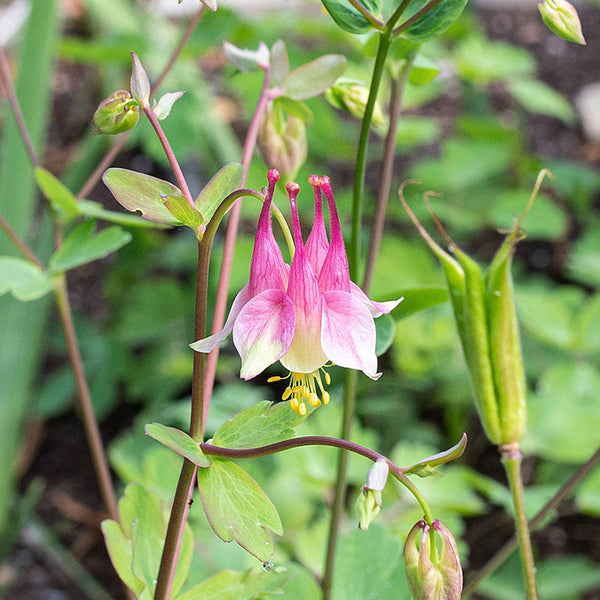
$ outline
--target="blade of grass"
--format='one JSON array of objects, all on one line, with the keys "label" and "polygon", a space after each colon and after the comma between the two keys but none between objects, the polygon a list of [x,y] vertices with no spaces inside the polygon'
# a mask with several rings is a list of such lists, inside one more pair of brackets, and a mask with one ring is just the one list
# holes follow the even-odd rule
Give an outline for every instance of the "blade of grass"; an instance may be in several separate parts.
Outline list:
[{"label": "blade of grass", "polygon": [[[0,371],[0,410],[2,414],[0,421],[0,532],[3,527],[15,488],[15,456],[20,438],[24,415],[32,397],[31,389],[39,361],[43,327],[48,305],[47,300],[39,300],[34,303],[20,303],[7,295],[0,299]],[[18,56],[17,94],[22,100],[23,113],[30,127],[33,146],[39,150],[45,133],[49,110],[50,80],[58,24],[55,0],[34,3]],[[36,201],[35,184],[31,165],[12,114],[7,113],[0,151],[0,211],[18,234],[25,239],[29,232],[38,243],[32,245],[38,256],[47,255],[51,248],[50,228],[39,223],[32,223]],[[0,235],[0,253],[14,255],[16,251],[8,239]]]}]

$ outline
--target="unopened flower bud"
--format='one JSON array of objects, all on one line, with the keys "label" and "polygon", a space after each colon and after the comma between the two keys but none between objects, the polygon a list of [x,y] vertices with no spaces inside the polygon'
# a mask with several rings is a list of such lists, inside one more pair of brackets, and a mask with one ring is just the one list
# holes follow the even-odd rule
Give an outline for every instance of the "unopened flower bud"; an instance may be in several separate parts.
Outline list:
[{"label": "unopened flower bud", "polygon": [[[455,541],[450,531],[441,521],[434,519],[431,526],[423,520],[416,523],[408,534],[404,549],[404,557],[406,574],[411,594],[414,600],[460,600],[463,586],[463,576]],[[441,537],[442,543],[441,552],[436,545],[436,534]]]},{"label": "unopened flower bud", "polygon": [[139,117],[139,108],[129,92],[125,90],[118,90],[101,102],[93,116],[94,125],[97,133],[112,134],[118,134],[133,128],[137,122]]},{"label": "unopened flower bud", "polygon": [[257,140],[259,149],[266,164],[279,170],[284,179],[293,179],[304,162],[307,155],[307,148],[306,131],[304,121],[296,115],[291,114],[285,115],[280,107],[271,102],[267,107],[260,127]]},{"label": "unopened flower bud", "polygon": [[537,6],[544,22],[551,31],[560,37],[568,41],[583,45],[586,44],[582,31],[580,20],[577,11],[573,5],[565,0],[543,0],[545,1]]},{"label": "unopened flower bud", "polygon": [[[364,117],[365,110],[369,95],[369,89],[359,82],[341,79],[339,80],[325,92],[326,99],[334,106],[348,112],[356,118],[361,119]],[[385,125],[385,118],[380,105],[377,101],[374,107],[372,119],[373,125],[380,126]]]},{"label": "unopened flower bud", "polygon": [[132,60],[132,73],[130,81],[131,91],[134,98],[142,108],[148,107],[150,104],[150,84],[148,76],[135,52],[131,52]]},{"label": "unopened flower bud", "polygon": [[382,506],[382,497],[381,493],[386,485],[389,472],[389,467],[388,462],[382,458],[376,461],[369,470],[367,475],[365,484],[357,501],[357,511],[359,515],[359,529],[366,530],[379,513]]}]

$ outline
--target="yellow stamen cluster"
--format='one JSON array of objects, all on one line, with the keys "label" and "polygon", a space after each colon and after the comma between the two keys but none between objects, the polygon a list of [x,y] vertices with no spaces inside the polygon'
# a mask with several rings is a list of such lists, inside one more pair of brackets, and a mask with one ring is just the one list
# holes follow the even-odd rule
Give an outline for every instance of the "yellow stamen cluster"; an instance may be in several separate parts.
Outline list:
[{"label": "yellow stamen cluster", "polygon": [[311,373],[289,373],[286,377],[276,376],[270,377],[267,381],[270,383],[280,381],[285,379],[289,379],[289,383],[282,396],[283,401],[290,399],[290,405],[293,410],[300,415],[305,415],[307,411],[305,400],[313,407],[316,408],[323,404],[328,404],[330,399],[330,395],[324,388],[320,371],[322,371],[324,380],[327,386],[332,382],[330,376],[323,367]]}]

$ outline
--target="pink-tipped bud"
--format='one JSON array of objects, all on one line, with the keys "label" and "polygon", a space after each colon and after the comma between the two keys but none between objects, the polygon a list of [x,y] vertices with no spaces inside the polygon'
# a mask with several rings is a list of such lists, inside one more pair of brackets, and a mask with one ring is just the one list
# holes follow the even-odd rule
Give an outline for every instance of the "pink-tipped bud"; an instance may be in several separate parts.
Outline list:
[{"label": "pink-tipped bud", "polygon": [[[406,575],[412,597],[416,600],[460,600],[463,586],[463,576],[455,541],[450,531],[441,521],[434,519],[431,526],[423,520],[416,523],[408,534],[404,549],[404,556]],[[436,538],[439,534],[442,540],[441,553],[436,546]]]}]

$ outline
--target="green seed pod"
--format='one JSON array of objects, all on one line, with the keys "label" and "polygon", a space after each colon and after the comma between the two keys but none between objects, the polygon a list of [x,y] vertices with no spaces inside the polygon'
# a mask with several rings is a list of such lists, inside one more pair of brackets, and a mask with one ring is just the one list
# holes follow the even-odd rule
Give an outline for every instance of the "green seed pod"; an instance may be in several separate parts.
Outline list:
[{"label": "green seed pod", "polygon": [[544,22],[550,30],[558,36],[568,41],[582,45],[586,44],[582,31],[580,20],[577,11],[574,6],[565,0],[546,0],[537,6]]},{"label": "green seed pod", "polygon": [[129,92],[125,90],[118,90],[101,102],[93,116],[93,121],[95,128],[95,133],[112,134],[118,134],[133,128],[137,122],[139,117],[139,108]]},{"label": "green seed pod", "polygon": [[269,102],[259,129],[257,143],[266,165],[270,168],[277,168],[284,179],[292,180],[306,159],[307,151],[306,129],[304,121],[299,117],[293,114],[285,115],[279,103]]},{"label": "green seed pod", "polygon": [[502,439],[498,407],[493,374],[493,368],[490,358],[490,343],[487,319],[486,298],[486,290],[482,272],[478,264],[458,248],[453,247],[455,254],[465,274],[465,285],[463,317],[464,321],[464,328],[463,349],[473,384],[476,406],[482,425],[490,441],[497,445],[502,443]]},{"label": "green seed pod", "polygon": [[486,304],[490,342],[490,353],[500,418],[501,443],[517,442],[522,438],[526,427],[526,392],[525,377],[516,311],[511,271],[512,258],[515,245],[519,240],[520,230],[518,224],[508,235],[493,260],[486,274]]}]

